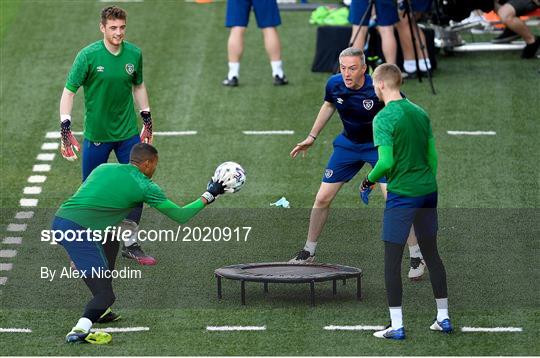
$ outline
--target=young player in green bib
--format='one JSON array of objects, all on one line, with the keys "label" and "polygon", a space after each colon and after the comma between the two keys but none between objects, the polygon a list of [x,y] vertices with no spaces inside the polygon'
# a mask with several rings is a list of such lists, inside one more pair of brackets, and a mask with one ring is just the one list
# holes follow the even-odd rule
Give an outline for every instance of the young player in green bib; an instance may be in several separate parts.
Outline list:
[{"label": "young player in green bib", "polygon": [[437,250],[437,231],[438,227],[437,208],[437,154],[429,118],[423,109],[401,96],[400,87],[402,80],[400,69],[396,65],[384,64],[376,68],[372,77],[377,97],[385,102],[385,106],[375,117],[373,123],[374,145],[378,148],[379,158],[376,165],[363,181],[362,191],[368,191],[380,177],[386,176],[388,184],[388,192],[384,214],[382,239],[385,246],[385,280],[391,323],[386,329],[374,333],[375,337],[400,340],[405,338],[405,332],[402,316],[402,297],[401,264],[404,247],[410,230],[413,226],[428,269],[437,307],[437,316],[429,329],[449,333],[453,330],[448,313],[448,298],[445,268]]},{"label": "young player in green bib", "polygon": [[[110,5],[102,10],[100,28],[104,39],[93,43],[79,51],[68,75],[60,103],[61,137],[61,152],[64,158],[71,161],[77,159],[74,149],[81,150],[80,145],[71,132],[71,114],[75,95],[80,87],[84,88],[85,117],[84,124],[84,136],[82,158],[82,176],[83,182],[96,167],[108,161],[110,153],[114,151],[119,163],[128,163],[130,150],[136,144],[140,142],[152,143],[152,120],[146,88],[143,79],[143,62],[141,49],[124,40],[126,28],[127,13],[123,9]],[[153,265],[157,263],[153,257],[146,255],[134,237],[125,243],[121,253],[124,257],[135,259],[141,265]],[[122,225],[135,233],[142,213],[142,206],[134,208]],[[143,122],[143,130],[139,137],[134,104],[138,106]]]},{"label": "young player in green bib", "polygon": [[182,208],[167,198],[159,186],[151,180],[158,163],[158,151],[152,146],[144,142],[134,145],[131,151],[129,164],[103,164],[96,168],[73,196],[63,203],[57,211],[52,224],[52,238],[64,247],[77,270],[92,293],[93,297],[87,304],[81,317],[66,337],[67,343],[80,343],[105,344],[111,342],[111,336],[104,332],[90,332],[93,323],[102,323],[101,318],[107,315],[116,298],[112,288],[112,278],[100,277],[94,274],[106,270],[114,270],[116,258],[121,238],[108,234],[124,217],[130,213],[133,208],[145,203],[156,209],[176,222],[183,224],[189,220],[228,189],[231,184],[228,179],[214,178],[208,183],[207,190],[198,199]]}]

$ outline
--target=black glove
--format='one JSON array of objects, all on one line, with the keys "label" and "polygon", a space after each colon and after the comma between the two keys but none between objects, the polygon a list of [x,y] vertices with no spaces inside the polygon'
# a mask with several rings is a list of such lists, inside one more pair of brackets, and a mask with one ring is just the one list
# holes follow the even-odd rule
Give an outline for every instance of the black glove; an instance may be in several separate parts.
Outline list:
[{"label": "black glove", "polygon": [[368,190],[372,190],[375,183],[371,182],[368,178],[367,175],[366,177],[362,182],[361,187],[360,185],[360,190],[363,192]]},{"label": "black glove", "polygon": [[222,182],[210,180],[207,186],[207,191],[201,195],[207,200],[208,204],[212,203],[217,197],[225,192],[225,188]]},{"label": "black glove", "polygon": [[141,137],[141,142],[144,143],[152,144],[153,134],[151,113],[148,111],[141,111],[140,114],[142,118],[144,126],[141,132],[140,139]]}]

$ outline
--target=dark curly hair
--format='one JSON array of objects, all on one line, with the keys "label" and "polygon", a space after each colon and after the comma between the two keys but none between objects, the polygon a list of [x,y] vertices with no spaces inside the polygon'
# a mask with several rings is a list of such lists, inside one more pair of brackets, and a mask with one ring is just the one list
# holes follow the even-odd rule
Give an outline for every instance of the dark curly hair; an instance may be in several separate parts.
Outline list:
[{"label": "dark curly hair", "polygon": [[127,18],[127,12],[123,9],[116,6],[111,6],[104,8],[101,12],[101,22],[104,26],[106,24],[107,20],[116,20],[114,19],[126,20]]}]

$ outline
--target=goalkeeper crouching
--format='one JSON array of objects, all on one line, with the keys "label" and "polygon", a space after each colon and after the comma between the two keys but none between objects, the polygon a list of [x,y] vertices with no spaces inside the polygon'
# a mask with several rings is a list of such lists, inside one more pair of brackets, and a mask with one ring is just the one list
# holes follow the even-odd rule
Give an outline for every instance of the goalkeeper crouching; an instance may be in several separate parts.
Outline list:
[{"label": "goalkeeper crouching", "polygon": [[207,189],[200,198],[182,208],[167,198],[159,186],[151,180],[158,163],[158,152],[151,144],[139,143],[132,147],[129,164],[103,164],[94,169],[75,194],[61,205],[55,216],[52,225],[55,234],[69,231],[78,233],[82,239],[78,241],[59,240],[59,244],[63,246],[79,273],[86,273],[86,277],[81,276],[93,295],[92,299],[87,304],[81,317],[66,337],[67,343],[80,343],[105,344],[111,341],[111,336],[104,332],[90,332],[92,325],[101,321],[111,321],[110,317],[119,318],[109,309],[116,299],[112,287],[112,278],[92,277],[91,272],[107,270],[114,270],[115,262],[119,247],[119,239],[103,238],[96,238],[92,231],[106,232],[106,228],[118,225],[134,208],[146,203],[175,221],[182,224],[188,221],[225,191],[230,184],[223,178],[212,179],[208,184]]}]

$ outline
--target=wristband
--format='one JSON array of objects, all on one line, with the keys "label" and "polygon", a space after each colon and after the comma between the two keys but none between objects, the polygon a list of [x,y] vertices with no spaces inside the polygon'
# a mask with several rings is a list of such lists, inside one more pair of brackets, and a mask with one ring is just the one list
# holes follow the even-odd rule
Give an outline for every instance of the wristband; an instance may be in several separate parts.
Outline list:
[{"label": "wristband", "polygon": [[207,200],[208,204],[212,203],[215,199],[215,196],[210,193],[211,192],[206,191],[200,196]]},{"label": "wristband", "polygon": [[310,133],[307,135],[312,138],[314,139],[312,140],[316,140],[318,138]]},{"label": "wristband", "polygon": [[71,115],[69,114],[61,114],[60,117],[60,121],[61,123],[67,121],[65,120],[71,121]]}]

